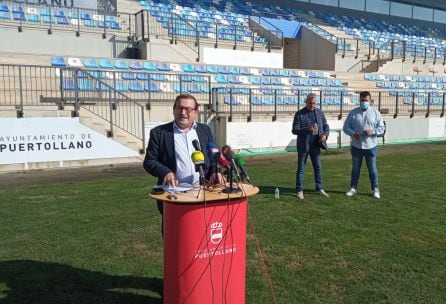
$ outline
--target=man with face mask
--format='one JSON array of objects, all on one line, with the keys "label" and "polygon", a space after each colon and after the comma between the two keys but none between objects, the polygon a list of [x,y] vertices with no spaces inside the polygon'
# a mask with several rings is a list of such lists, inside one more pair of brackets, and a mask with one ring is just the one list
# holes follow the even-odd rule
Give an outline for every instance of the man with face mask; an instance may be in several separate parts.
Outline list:
[{"label": "man with face mask", "polygon": [[363,157],[365,158],[371,184],[372,196],[379,199],[380,195],[376,162],[378,151],[377,140],[377,136],[383,134],[384,130],[384,124],[380,112],[370,105],[371,97],[370,92],[364,91],[360,93],[360,107],[354,109],[349,113],[347,118],[344,123],[343,130],[345,134],[351,136],[351,144],[352,166],[350,189],[346,194],[348,196],[353,196],[357,193],[357,189]]}]

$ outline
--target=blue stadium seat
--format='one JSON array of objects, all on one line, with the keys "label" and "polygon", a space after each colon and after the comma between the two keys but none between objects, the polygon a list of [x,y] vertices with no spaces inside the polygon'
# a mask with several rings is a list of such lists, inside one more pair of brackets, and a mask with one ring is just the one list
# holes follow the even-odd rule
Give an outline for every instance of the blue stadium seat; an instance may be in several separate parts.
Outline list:
[{"label": "blue stadium seat", "polygon": [[150,71],[155,71],[157,70],[156,65],[155,63],[151,62],[149,62],[145,61],[143,65],[144,69]]},{"label": "blue stadium seat", "polygon": [[80,13],[80,19],[85,21],[89,20],[90,22],[92,19],[90,15],[91,14],[85,13]]},{"label": "blue stadium seat", "polygon": [[108,24],[109,28],[115,30],[121,30],[121,25],[117,22],[113,21],[109,21]]},{"label": "blue stadium seat", "polygon": [[64,16],[62,17],[56,17],[56,20],[57,24],[64,25],[68,25],[69,23],[67,19],[68,18]]},{"label": "blue stadium seat", "polygon": [[28,14],[28,20],[29,22],[33,22],[40,23],[41,19],[40,20],[40,15],[34,14]]},{"label": "blue stadium seat", "polygon": [[128,90],[131,92],[143,92],[144,90],[144,88],[139,81],[130,81],[128,85]]},{"label": "blue stadium seat", "polygon": [[228,67],[224,66],[219,66],[217,70],[219,72],[217,73],[224,74],[230,74],[230,71]]},{"label": "blue stadium seat", "polygon": [[218,83],[228,83],[228,80],[226,75],[217,75],[216,74],[215,79]]},{"label": "blue stadium seat", "polygon": [[80,91],[94,91],[95,89],[94,85],[92,80],[84,79],[79,79],[78,82],[78,87]]},{"label": "blue stadium seat", "polygon": [[166,63],[157,63],[156,65],[156,69],[159,71],[168,71],[172,70],[170,68],[170,64]]},{"label": "blue stadium seat", "polygon": [[182,66],[182,70],[187,73],[194,73],[195,71],[194,67],[190,64],[183,64]]},{"label": "blue stadium seat", "polygon": [[0,19],[5,20],[10,20],[11,18],[11,16],[9,12],[0,11]]},{"label": "blue stadium seat", "polygon": [[251,76],[249,79],[249,82],[250,80],[251,84],[255,85],[259,85],[261,84],[260,80],[261,82],[261,78],[258,76]]},{"label": "blue stadium seat", "polygon": [[147,83],[144,84],[144,90],[148,92],[159,92],[160,90],[156,84],[152,82],[151,84],[150,82],[150,87],[149,89],[149,84]]},{"label": "blue stadium seat", "polygon": [[129,72],[125,72],[121,74],[121,78],[124,80],[136,80],[137,78],[135,73]]},{"label": "blue stadium seat", "polygon": [[207,68],[207,72],[211,74],[215,74],[219,71],[217,71],[217,67],[216,66],[208,65]]},{"label": "blue stadium seat", "polygon": [[240,74],[243,75],[250,75],[252,74],[249,68],[245,67],[241,67],[240,70]]},{"label": "blue stadium seat", "polygon": [[156,81],[166,81],[166,76],[163,74],[150,74],[150,79]]},{"label": "blue stadium seat", "polygon": [[50,10],[48,9],[44,9],[46,8],[40,10],[40,15],[43,16],[51,16]]},{"label": "blue stadium seat", "polygon": [[9,13],[10,11],[8,5],[4,4],[0,4],[0,12],[7,12]]},{"label": "blue stadium seat", "polygon": [[133,70],[142,70],[143,68],[143,64],[139,61],[133,60],[129,62],[129,68]]},{"label": "blue stadium seat", "polygon": [[63,57],[57,56],[53,56],[51,59],[51,65],[54,67],[66,67],[66,64]]},{"label": "blue stadium seat", "polygon": [[[116,81],[116,85],[115,90],[118,92],[127,92],[128,88],[127,89],[127,85],[125,81]],[[114,82],[113,81],[112,86],[114,86]]]},{"label": "blue stadium seat", "polygon": [[232,100],[231,100],[229,95],[225,95],[224,98],[224,103],[228,105],[240,105],[241,103],[242,102],[238,101],[236,97],[234,96],[232,96]]},{"label": "blue stadium seat", "polygon": [[200,73],[207,73],[207,70],[205,65],[204,65],[199,64],[195,66],[195,72]]},{"label": "blue stadium seat", "polygon": [[63,84],[62,86],[64,90],[74,90],[75,88],[74,80],[72,79],[65,79],[63,80]]},{"label": "blue stadium seat", "polygon": [[85,58],[83,62],[84,66],[87,68],[98,68],[98,64],[96,60],[97,59],[89,58]]},{"label": "blue stadium seat", "polygon": [[147,73],[137,73],[136,76],[137,79],[140,80],[148,80],[149,78],[149,74]]},{"label": "blue stadium seat", "polygon": [[100,59],[99,64],[100,67],[106,69],[113,69],[114,67],[114,66],[111,60],[109,59]]},{"label": "blue stadium seat", "polygon": [[85,27],[94,28],[96,27],[96,24],[94,20],[84,20],[84,25]]},{"label": "blue stadium seat", "polygon": [[122,60],[119,59],[115,60],[114,67],[117,69],[129,69],[129,66],[126,60]]},{"label": "blue stadium seat", "polygon": [[26,21],[26,19],[24,13],[13,13],[13,19],[17,21]]}]

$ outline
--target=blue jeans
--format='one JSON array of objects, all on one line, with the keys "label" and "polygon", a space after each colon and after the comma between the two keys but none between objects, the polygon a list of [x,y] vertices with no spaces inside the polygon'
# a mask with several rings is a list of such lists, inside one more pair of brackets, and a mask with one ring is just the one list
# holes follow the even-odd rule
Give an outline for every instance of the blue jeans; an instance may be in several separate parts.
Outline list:
[{"label": "blue jeans", "polygon": [[376,160],[378,152],[378,147],[376,146],[371,149],[359,149],[355,147],[351,147],[352,162],[351,183],[351,188],[357,189],[362,163],[363,158],[365,157],[366,163],[368,170],[371,187],[372,190],[379,187],[378,180],[378,173],[376,164]]},{"label": "blue jeans", "polygon": [[320,155],[320,148],[316,146],[312,146],[308,152],[309,153],[304,153],[298,152],[298,168],[296,174],[296,188],[298,192],[303,191],[304,173],[307,160],[309,155],[310,156],[314,171],[314,175],[316,187],[316,191],[323,189],[322,180],[321,164]]}]

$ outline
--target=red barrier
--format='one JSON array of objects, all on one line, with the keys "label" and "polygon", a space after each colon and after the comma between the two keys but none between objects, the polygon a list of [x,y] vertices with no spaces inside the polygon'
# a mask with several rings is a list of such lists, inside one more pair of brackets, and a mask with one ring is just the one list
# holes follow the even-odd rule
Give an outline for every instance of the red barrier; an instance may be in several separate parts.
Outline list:
[{"label": "red barrier", "polygon": [[212,303],[245,304],[246,235],[247,198],[227,200],[196,204],[179,204],[164,201],[164,284],[163,297],[166,304],[180,303],[185,304]]}]

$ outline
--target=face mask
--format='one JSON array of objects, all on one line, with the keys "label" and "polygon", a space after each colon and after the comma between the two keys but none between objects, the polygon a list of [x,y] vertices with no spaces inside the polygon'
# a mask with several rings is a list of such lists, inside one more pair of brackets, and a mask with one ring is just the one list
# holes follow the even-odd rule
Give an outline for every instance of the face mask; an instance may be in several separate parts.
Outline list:
[{"label": "face mask", "polygon": [[369,102],[367,101],[361,101],[360,104],[361,109],[366,110],[369,108]]}]

